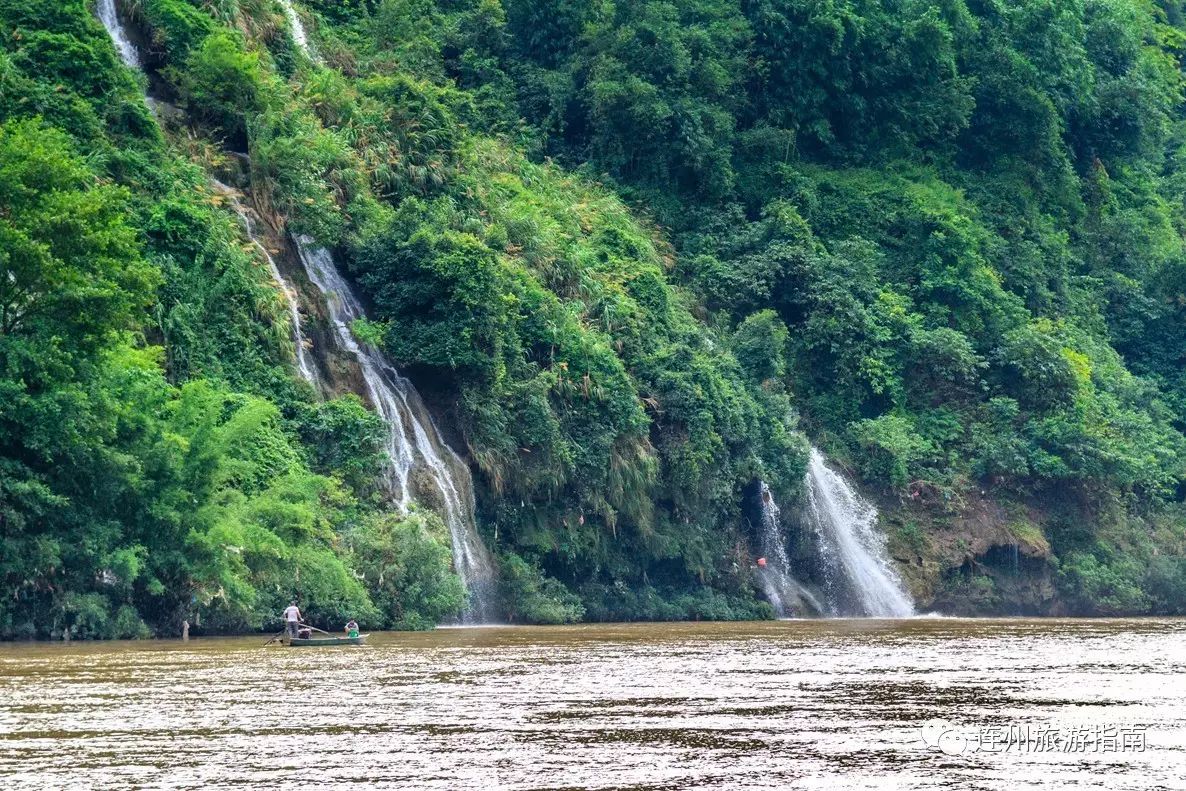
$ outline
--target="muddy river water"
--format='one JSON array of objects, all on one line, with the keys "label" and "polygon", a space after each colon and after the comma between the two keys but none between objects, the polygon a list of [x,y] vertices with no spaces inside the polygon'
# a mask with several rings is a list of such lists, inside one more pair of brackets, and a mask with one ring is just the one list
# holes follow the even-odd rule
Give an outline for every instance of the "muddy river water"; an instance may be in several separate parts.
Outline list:
[{"label": "muddy river water", "polygon": [[894,621],[857,620],[465,628],[372,635],[370,646],[336,648],[262,647],[265,637],[146,642],[0,645],[0,788],[271,788],[293,782],[314,788],[489,789],[587,789],[970,788],[1186,789],[1186,620],[1005,620],[923,618]]}]

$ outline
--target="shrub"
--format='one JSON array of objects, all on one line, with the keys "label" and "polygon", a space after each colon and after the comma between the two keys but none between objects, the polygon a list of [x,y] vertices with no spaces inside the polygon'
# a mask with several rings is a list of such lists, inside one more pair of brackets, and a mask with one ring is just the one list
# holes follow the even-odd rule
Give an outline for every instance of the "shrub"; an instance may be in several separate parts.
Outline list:
[{"label": "shrub", "polygon": [[733,349],[738,361],[753,382],[780,381],[786,376],[786,348],[789,332],[774,310],[764,310],[747,316],[734,332]]},{"label": "shrub", "polygon": [[878,418],[860,421],[850,428],[863,453],[858,462],[866,479],[887,481],[900,487],[922,476],[924,472],[921,465],[933,456],[936,449],[932,443],[916,432],[913,421],[908,417],[900,415],[885,415]]},{"label": "shrub", "polygon": [[446,541],[446,529],[438,517],[429,513],[415,512],[405,516],[387,514],[375,516],[349,534],[347,540],[353,567],[359,572],[377,607],[380,620],[384,627],[402,630],[431,630],[438,622],[458,615],[465,606],[465,592],[461,580],[451,568],[451,554]]},{"label": "shrub", "polygon": [[172,73],[191,113],[216,127],[243,148],[246,141],[248,119],[262,110],[264,105],[264,75],[258,55],[245,49],[240,38],[228,31],[219,30],[207,36],[193,51],[186,60],[183,68],[174,68]]},{"label": "shrub", "polygon": [[568,623],[580,620],[584,614],[584,609],[578,597],[557,580],[547,576],[535,565],[512,553],[505,553],[500,559],[500,593],[509,618],[513,622],[548,624]]}]

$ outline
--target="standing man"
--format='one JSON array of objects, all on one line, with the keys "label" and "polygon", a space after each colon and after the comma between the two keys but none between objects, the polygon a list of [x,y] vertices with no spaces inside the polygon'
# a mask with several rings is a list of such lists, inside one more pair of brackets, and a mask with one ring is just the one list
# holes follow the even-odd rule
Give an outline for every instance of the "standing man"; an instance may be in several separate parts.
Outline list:
[{"label": "standing man", "polygon": [[283,615],[285,622],[287,632],[290,640],[298,636],[298,631],[302,616],[297,604],[296,600],[293,600],[285,610]]}]

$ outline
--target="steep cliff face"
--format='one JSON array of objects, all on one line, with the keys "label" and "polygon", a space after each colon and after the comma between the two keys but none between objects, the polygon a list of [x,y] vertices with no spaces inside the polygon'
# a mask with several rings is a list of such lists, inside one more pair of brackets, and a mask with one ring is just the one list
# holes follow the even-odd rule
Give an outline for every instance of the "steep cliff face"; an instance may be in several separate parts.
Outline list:
[{"label": "steep cliff face", "polygon": [[[1035,23],[1034,11],[958,3],[941,9],[908,3],[841,4],[824,10],[792,0],[744,4],[645,3],[581,9],[509,1],[499,33],[472,48],[488,57],[480,74],[454,62],[455,79],[513,100],[557,160],[603,170],[669,227],[676,250],[676,277],[700,298],[713,322],[739,328],[754,317],[772,314],[787,327],[785,368],[766,371],[787,384],[811,437],[875,493],[903,556],[914,554],[918,593],[956,607],[1111,612],[1180,609],[1183,541],[1184,317],[1179,144],[1182,127],[1181,20],[1178,10],[1098,3],[1062,8],[1057,19]],[[1037,580],[1029,591],[975,572],[1012,564],[1013,547]]]},{"label": "steep cliff face", "polygon": [[294,373],[308,384],[314,394],[331,398],[351,393],[365,400],[367,396],[361,372],[356,360],[342,350],[336,340],[325,299],[310,280],[301,263],[299,248],[285,228],[285,220],[257,201],[251,187],[249,157],[242,155],[225,158],[212,174],[216,203],[230,210],[239,220],[241,231],[249,244],[267,264],[273,286],[288,308],[286,321],[291,339]]},{"label": "steep cliff face", "polygon": [[[920,608],[951,614],[984,615],[1118,615],[1140,610],[1176,611],[1174,588],[1180,579],[1181,521],[1175,511],[1137,514],[1116,504],[1052,497],[1021,499],[1015,494],[984,491],[947,509],[893,499],[882,503],[883,524],[894,556]],[[1109,549],[1099,557],[1095,554],[1102,543]]]}]

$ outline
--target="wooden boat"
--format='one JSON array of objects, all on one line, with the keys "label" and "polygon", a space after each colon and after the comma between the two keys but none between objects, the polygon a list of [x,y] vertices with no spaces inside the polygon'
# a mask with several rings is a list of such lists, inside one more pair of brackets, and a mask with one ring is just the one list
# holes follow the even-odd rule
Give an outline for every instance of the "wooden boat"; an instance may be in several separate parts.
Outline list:
[{"label": "wooden boat", "polygon": [[364,645],[368,634],[361,634],[356,637],[323,636],[304,638],[291,638],[288,643],[290,647],[321,647],[347,645]]}]

